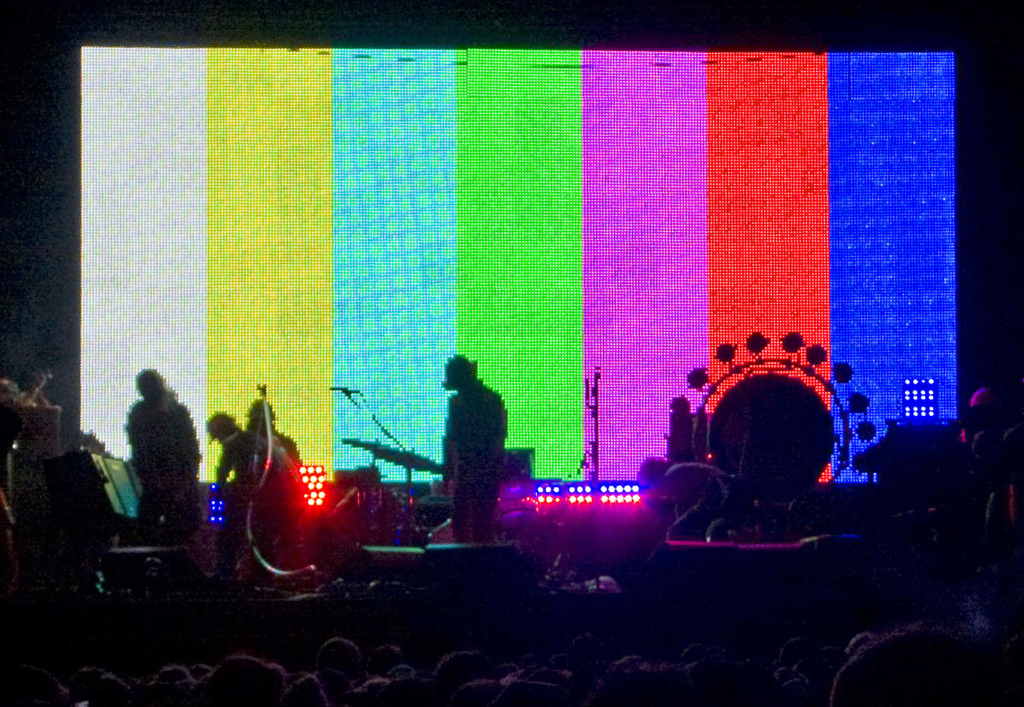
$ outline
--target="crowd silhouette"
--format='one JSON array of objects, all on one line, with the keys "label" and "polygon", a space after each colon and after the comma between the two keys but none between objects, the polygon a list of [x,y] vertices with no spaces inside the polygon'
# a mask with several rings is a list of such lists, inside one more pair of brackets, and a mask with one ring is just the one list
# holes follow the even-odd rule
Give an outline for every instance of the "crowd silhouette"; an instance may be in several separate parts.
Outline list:
[{"label": "crowd silhouette", "polygon": [[1002,647],[972,642],[947,631],[921,627],[906,627],[879,634],[862,632],[843,645],[823,645],[802,636],[786,640],[774,655],[745,656],[724,645],[693,642],[670,658],[621,653],[591,633],[579,635],[557,653],[532,652],[512,659],[496,658],[478,650],[453,651],[421,663],[407,657],[402,646],[387,643],[367,651],[347,638],[336,637],[322,643],[312,664],[290,665],[244,653],[228,655],[215,665],[169,662],[151,673],[137,674],[117,673],[89,664],[59,675],[37,666],[14,664],[3,667],[0,707],[318,707],[616,707],[623,704],[650,707],[868,707],[924,705],[1017,705],[1024,692],[1023,636],[1014,636]]}]

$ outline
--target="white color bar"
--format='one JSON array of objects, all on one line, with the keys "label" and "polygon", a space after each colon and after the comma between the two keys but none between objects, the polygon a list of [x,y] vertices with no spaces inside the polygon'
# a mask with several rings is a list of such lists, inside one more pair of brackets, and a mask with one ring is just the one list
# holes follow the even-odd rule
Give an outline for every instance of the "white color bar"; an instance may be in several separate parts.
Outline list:
[{"label": "white color bar", "polygon": [[81,429],[94,432],[114,456],[130,457],[124,426],[129,408],[136,400],[135,375],[146,367],[160,371],[181,402],[189,408],[202,438],[206,409],[206,106],[205,49],[152,49],[84,47],[81,54],[82,98]]}]

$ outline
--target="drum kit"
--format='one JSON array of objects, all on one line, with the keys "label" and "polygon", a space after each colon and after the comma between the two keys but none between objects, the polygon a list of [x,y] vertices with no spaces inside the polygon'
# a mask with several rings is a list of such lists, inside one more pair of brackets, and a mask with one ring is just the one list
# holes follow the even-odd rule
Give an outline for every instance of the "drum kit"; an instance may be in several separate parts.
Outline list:
[{"label": "drum kit", "polygon": [[[413,471],[425,471],[438,474],[443,470],[441,465],[406,448],[381,420],[368,403],[366,397],[360,390],[345,386],[332,386],[329,390],[341,393],[362,414],[368,417],[382,436],[394,443],[394,446],[352,438],[343,439],[342,444],[371,452],[372,458],[370,467],[349,471],[336,471],[336,482],[349,488],[335,508],[335,516],[342,508],[351,516],[349,525],[353,524],[356,537],[365,545],[368,541],[381,544],[420,545],[426,533],[417,525],[414,504]],[[403,468],[405,472],[400,497],[382,484],[377,468],[377,460],[389,462]]]},{"label": "drum kit", "polygon": [[[451,498],[417,493],[412,481],[412,471],[422,471],[439,474],[444,468],[428,458],[400,448],[357,439],[342,439],[342,444],[370,452],[373,460],[369,466],[335,472],[335,483],[339,490],[339,501],[332,510],[333,524],[349,541],[364,545],[394,545],[417,546],[455,542],[451,524]],[[499,537],[513,539],[531,554],[540,556],[555,547],[551,539],[558,535],[554,520],[538,512],[529,495],[513,492],[524,484],[520,481],[503,483],[501,496],[496,511],[496,520]],[[377,461],[390,462],[403,468],[406,475],[402,484],[383,483],[377,467]]]},{"label": "drum kit", "polygon": [[[352,470],[337,470],[334,480],[342,492],[334,513],[344,513],[353,535],[363,544],[382,544],[415,545],[422,544],[430,527],[422,528],[416,512],[412,471],[424,471],[437,474],[442,473],[442,467],[430,459],[411,451],[375,442],[353,439],[343,439],[342,444],[369,452],[372,456],[370,466]],[[405,476],[402,485],[384,484],[377,468],[377,461],[389,462],[404,468]]]}]

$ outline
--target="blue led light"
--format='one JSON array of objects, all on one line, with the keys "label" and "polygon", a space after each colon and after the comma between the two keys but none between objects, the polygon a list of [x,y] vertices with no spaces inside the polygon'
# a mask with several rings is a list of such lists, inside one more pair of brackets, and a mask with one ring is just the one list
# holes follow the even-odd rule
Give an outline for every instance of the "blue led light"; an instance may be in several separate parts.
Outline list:
[{"label": "blue led light", "polygon": [[[926,382],[935,380],[931,378],[927,379],[923,378],[913,379],[911,383],[904,383],[903,395],[904,403],[904,417],[935,417],[937,412],[935,384]],[[911,402],[921,404],[910,406],[906,404]]]}]

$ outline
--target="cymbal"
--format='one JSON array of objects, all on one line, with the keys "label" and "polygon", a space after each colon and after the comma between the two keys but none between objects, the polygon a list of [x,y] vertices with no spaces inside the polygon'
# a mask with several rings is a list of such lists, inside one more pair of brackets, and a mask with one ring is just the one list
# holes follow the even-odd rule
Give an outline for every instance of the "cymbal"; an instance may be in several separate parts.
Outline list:
[{"label": "cymbal", "polygon": [[388,461],[409,469],[430,471],[439,474],[443,468],[428,458],[407,451],[373,442],[369,442],[356,439],[343,439],[341,443],[369,451],[377,458]]}]

